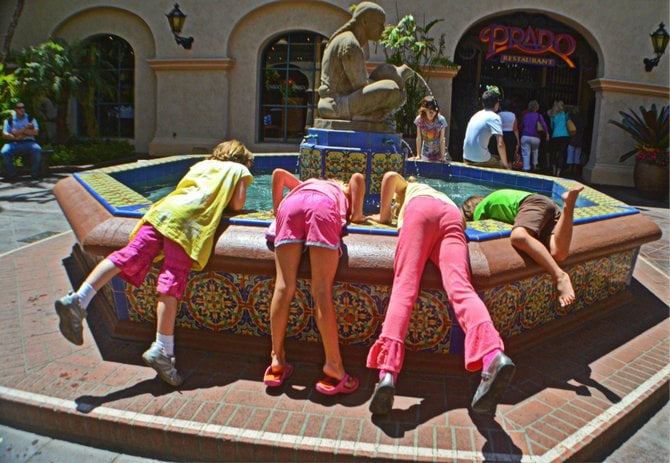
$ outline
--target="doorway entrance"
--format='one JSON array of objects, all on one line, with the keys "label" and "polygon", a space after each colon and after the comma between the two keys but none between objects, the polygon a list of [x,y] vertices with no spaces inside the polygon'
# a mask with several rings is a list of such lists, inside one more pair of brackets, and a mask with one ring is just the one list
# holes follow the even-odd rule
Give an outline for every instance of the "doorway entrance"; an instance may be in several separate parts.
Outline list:
[{"label": "doorway entrance", "polygon": [[[449,152],[455,160],[462,160],[462,149],[465,132],[470,117],[481,108],[480,97],[488,85],[495,85],[500,89],[518,118],[526,108],[530,100],[538,100],[543,116],[552,106],[554,101],[561,100],[565,105],[578,107],[584,122],[583,153],[589,152],[595,105],[595,95],[588,84],[589,80],[596,78],[598,63],[597,55],[582,35],[572,28],[543,14],[516,13],[486,19],[474,25],[463,35],[456,49],[454,61],[462,67],[453,82],[452,104]],[[584,153],[582,163],[586,162]]]}]

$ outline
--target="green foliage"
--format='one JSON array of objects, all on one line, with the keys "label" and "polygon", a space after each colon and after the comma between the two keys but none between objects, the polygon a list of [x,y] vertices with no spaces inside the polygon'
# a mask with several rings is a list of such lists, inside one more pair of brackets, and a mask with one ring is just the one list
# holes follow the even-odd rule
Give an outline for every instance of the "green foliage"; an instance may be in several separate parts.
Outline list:
[{"label": "green foliage", "polygon": [[[406,64],[421,76],[425,76],[425,70],[430,70],[436,66],[455,66],[454,62],[444,55],[445,43],[444,33],[437,40],[429,35],[431,30],[435,25],[444,20],[440,19],[434,20],[423,26],[419,26],[412,15],[406,15],[395,25],[386,25],[378,44],[383,45],[387,63],[398,65]],[[416,128],[413,122],[421,100],[429,91],[423,81],[415,75],[406,81],[407,102],[396,114],[396,122],[398,130],[406,136],[416,136]]]},{"label": "green foliage", "polygon": [[639,160],[662,165],[668,165],[669,129],[669,117],[670,109],[668,105],[664,106],[658,111],[656,105],[652,104],[650,110],[641,106],[638,114],[632,108],[627,112],[622,111],[618,112],[622,117],[621,121],[612,120],[608,121],[628,133],[635,142],[634,148],[620,156],[619,161],[622,162],[634,155]]},{"label": "green foliage", "polygon": [[[56,38],[25,49],[11,56],[18,66],[14,73],[15,79],[15,95],[29,106],[32,114],[42,120],[46,120],[45,114],[40,112],[46,100],[50,100],[56,108],[57,139],[59,143],[65,142],[69,137],[67,125],[67,112],[71,96],[77,98],[82,108],[91,110],[90,97],[95,91],[106,91],[109,85],[105,79],[104,68],[101,68],[97,48],[85,41],[68,44],[64,39]],[[95,128],[86,135],[96,136]],[[89,121],[85,114],[87,125]]]},{"label": "green foliage", "polygon": [[131,144],[123,140],[77,140],[75,139],[64,145],[45,146],[44,148],[54,150],[50,160],[50,165],[78,165],[93,164],[132,157],[135,153],[134,148]]},{"label": "green foliage", "polygon": [[3,119],[9,116],[9,111],[14,107],[14,97],[16,85],[16,79],[13,73],[6,74],[4,66],[1,62],[0,65],[0,115]]}]

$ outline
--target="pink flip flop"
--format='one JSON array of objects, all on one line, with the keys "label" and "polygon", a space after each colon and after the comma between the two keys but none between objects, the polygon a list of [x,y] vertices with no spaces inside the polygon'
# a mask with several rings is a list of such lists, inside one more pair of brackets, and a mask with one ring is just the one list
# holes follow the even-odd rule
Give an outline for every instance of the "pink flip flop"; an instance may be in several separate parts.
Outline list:
[{"label": "pink flip flop", "polygon": [[[326,395],[334,395],[339,393],[348,394],[355,392],[359,388],[359,383],[358,379],[347,374],[338,382],[337,379],[327,376],[317,382],[315,389],[319,392]],[[347,383],[350,379],[353,383],[353,386],[347,387]]]},{"label": "pink flip flop", "polygon": [[282,385],[284,381],[290,377],[293,374],[294,368],[289,362],[283,366],[285,367],[279,372],[272,372],[272,365],[268,366],[264,374],[263,382],[266,386],[271,387],[277,387]]}]

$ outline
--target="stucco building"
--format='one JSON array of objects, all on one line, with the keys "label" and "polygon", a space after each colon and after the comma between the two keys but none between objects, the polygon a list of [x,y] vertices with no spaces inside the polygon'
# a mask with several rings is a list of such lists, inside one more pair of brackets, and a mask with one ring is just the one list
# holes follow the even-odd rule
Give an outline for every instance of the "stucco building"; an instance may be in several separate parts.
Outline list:
[{"label": "stucco building", "polygon": [[[174,6],[171,0],[134,1],[130,0],[28,0],[25,5],[12,42],[12,49],[20,49],[57,36],[69,40],[96,40],[115,67],[117,90],[115,97],[101,97],[95,105],[103,136],[128,138],[138,151],[156,155],[208,151],[222,139],[239,138],[256,152],[296,152],[305,129],[313,119],[319,79],[321,53],[329,35],[350,18],[349,1],[182,0],[179,7],[187,17],[180,36],[194,38],[190,50],[176,43],[165,16]],[[497,84],[521,111],[530,99],[537,99],[546,111],[555,98],[580,107],[586,119],[588,162],[583,171],[586,179],[595,183],[632,185],[632,163],[618,163],[618,156],[633,144],[626,135],[607,121],[618,116],[618,111],[650,104],[668,104],[669,56],[662,56],[659,66],[646,73],[642,60],[653,55],[649,35],[662,22],[669,23],[670,6],[666,0],[578,0],[476,0],[423,0],[419,2],[377,1],[387,11],[387,23],[394,23],[411,12],[420,24],[442,18],[430,32],[436,37],[444,34],[446,53],[461,69],[440,69],[430,73],[429,84],[450,124],[449,149],[457,160],[466,122],[478,106],[477,97],[487,84]],[[14,1],[1,0],[0,29],[4,35],[9,23]],[[369,63],[382,62],[385,56],[380,46],[368,46]],[[75,104],[69,121],[76,134],[79,122]]]}]

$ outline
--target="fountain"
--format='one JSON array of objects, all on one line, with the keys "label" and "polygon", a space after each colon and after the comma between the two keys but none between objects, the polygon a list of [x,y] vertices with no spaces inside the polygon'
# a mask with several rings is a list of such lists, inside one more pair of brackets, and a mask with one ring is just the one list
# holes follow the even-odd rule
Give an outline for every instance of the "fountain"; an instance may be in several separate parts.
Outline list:
[{"label": "fountain", "polygon": [[[559,307],[551,277],[533,262],[517,253],[509,242],[510,226],[492,221],[470,223],[467,231],[474,286],[491,312],[493,321],[503,337],[518,345],[533,342],[546,334],[592,317],[627,301],[627,289],[641,244],[660,238],[660,229],[637,210],[587,187],[578,201],[570,258],[562,266],[570,274],[578,301],[567,308]],[[339,42],[374,39],[375,28],[383,9],[364,1],[349,21],[332,36],[324,54],[318,118],[300,146],[300,156],[257,155],[253,174],[268,173],[278,167],[293,171],[297,164],[302,178],[317,176],[346,179],[354,172],[366,172],[366,202],[368,206],[378,198],[382,175],[390,170],[424,177],[473,180],[539,192],[558,198],[574,182],[530,174],[466,166],[459,163],[405,163],[400,137],[388,122],[403,100],[402,84],[411,71],[405,66],[381,65],[354,90],[342,81],[344,70],[334,57]],[[192,272],[176,321],[180,344],[213,349],[253,343],[253,336],[269,338],[269,311],[274,279],[274,256],[265,243],[264,232],[271,219],[267,207],[226,217],[212,256],[204,271]],[[84,276],[103,256],[127,244],[129,233],[152,201],[135,190],[139,180],[178,179],[198,157],[186,155],[82,172],[60,181],[53,191],[78,239],[70,262]],[[369,347],[379,334],[391,289],[396,229],[377,225],[349,226],[333,290],[342,344]],[[422,289],[414,310],[406,342],[408,350],[430,353],[460,353],[463,333],[453,320],[438,270],[429,263],[422,279]],[[103,318],[113,336],[147,340],[153,337],[156,268],[137,289],[116,278],[98,297]],[[308,259],[300,266],[298,287],[292,307],[287,337],[300,341],[319,341],[312,311]],[[360,17],[374,30],[360,32]],[[342,85],[350,90],[346,95],[337,91]],[[232,337],[232,342],[222,342],[221,337]]]}]

